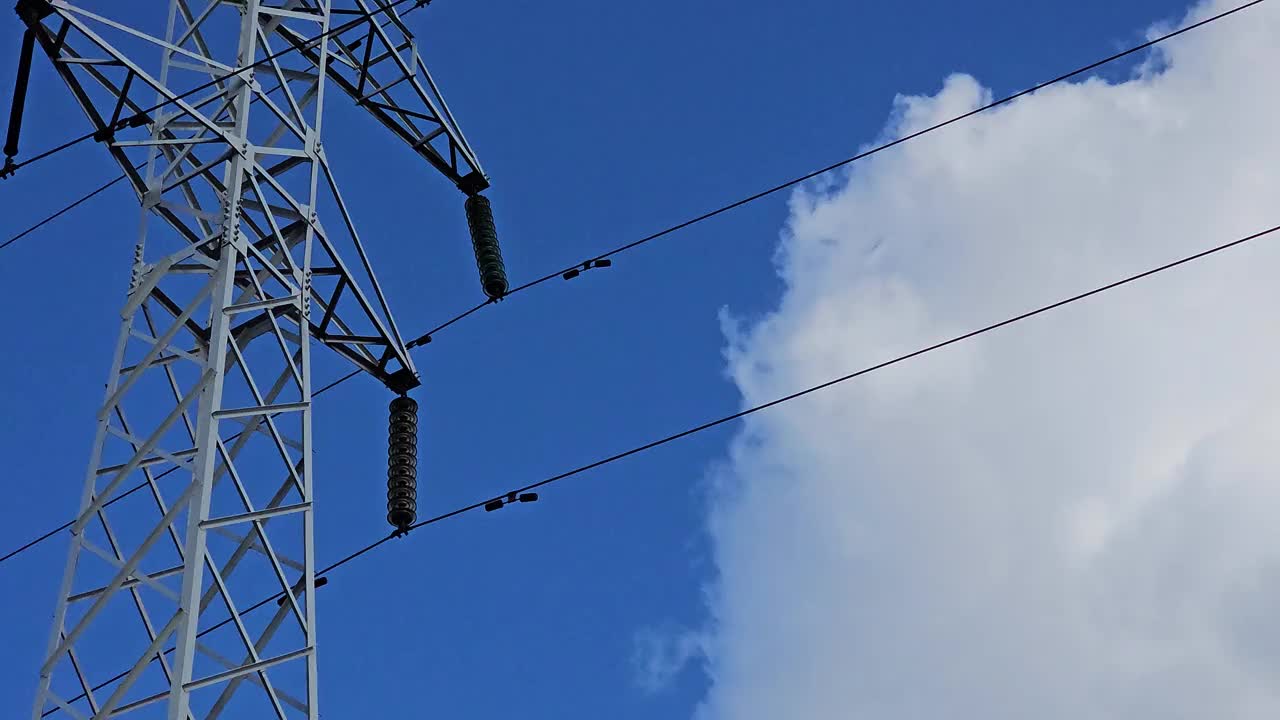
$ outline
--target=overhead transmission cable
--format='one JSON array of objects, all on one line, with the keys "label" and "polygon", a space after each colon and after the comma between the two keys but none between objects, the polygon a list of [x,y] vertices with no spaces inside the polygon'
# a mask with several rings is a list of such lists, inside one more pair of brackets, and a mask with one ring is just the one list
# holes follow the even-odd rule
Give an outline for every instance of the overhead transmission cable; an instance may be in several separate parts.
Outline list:
[{"label": "overhead transmission cable", "polygon": [[[902,137],[858,153],[814,171],[783,182],[747,197],[661,230],[598,255],[583,263],[572,265],[509,290],[503,298],[584,268],[589,268],[595,263],[743,206],[842,167],[1007,103],[1155,46],[1170,39],[1217,21],[1259,4],[1266,0],[1253,0],[1182,28],[1157,37],[1054,78]],[[0,243],[1,250],[127,177],[123,174],[114,180],[94,190],[29,228]],[[495,301],[485,300],[465,310],[406,344],[410,348],[425,344],[437,333],[472,315]],[[409,0],[399,0],[377,12],[381,12]],[[424,5],[419,3],[401,15],[405,16]],[[231,73],[237,73],[255,66],[251,65]],[[254,65],[273,59],[267,58]],[[317,38],[304,44],[313,44]]]},{"label": "overhead transmission cable", "polygon": [[[428,526],[490,505],[503,499],[550,485],[601,467],[806,396],[996,330],[1190,263],[1280,231],[1280,224],[1270,228],[1233,240],[1022,313],[807,388],[731,414],[723,416],[524,486],[515,490],[468,505],[414,524],[410,530]],[[316,577],[325,575],[369,553],[397,537],[398,532],[383,537],[316,571]],[[264,598],[241,612],[243,616],[284,597],[284,593],[280,592]],[[198,638],[233,622],[231,617],[198,632]],[[90,688],[96,691],[124,677],[127,671]],[[58,712],[58,707],[45,712],[42,717]],[[68,702],[75,702],[86,696],[82,694]],[[174,652],[172,647],[163,654]]]},{"label": "overhead transmission cable", "polygon": [[[355,14],[359,16],[299,43],[270,54],[253,63],[236,68],[213,78],[171,98],[139,111],[131,116],[120,121],[121,126],[128,126],[131,122],[148,116],[155,111],[185,99],[201,91],[220,85],[225,81],[253,69],[272,62],[289,53],[311,49],[319,43],[334,35],[348,31],[373,18],[408,2],[416,2],[415,6],[400,16],[405,17],[414,10],[427,4],[421,0],[395,0],[374,10],[366,12],[345,12],[341,14]],[[13,172],[98,136],[100,132],[95,130],[67,141],[11,166]]]},{"label": "overhead transmission cable", "polygon": [[[605,259],[712,218],[834,170],[1017,99],[1150,48],[1170,39],[1219,20],[1266,1],[1253,0],[1244,4],[1150,40],[1108,57],[1028,88],[937,124],[859,153],[822,168],[784,182],[750,196],[659,231],[596,256],[592,260]],[[587,261],[564,268],[509,290],[504,297],[514,294],[579,269],[592,261]],[[94,191],[72,203],[37,225],[11,238],[2,245],[1,249],[105,189],[105,187]],[[492,302],[487,300],[453,317],[419,338],[422,342],[410,344],[423,344],[426,338],[465,318]],[[401,15],[405,16],[422,5],[416,5]],[[252,65],[235,72],[241,72]]]},{"label": "overhead transmission cable", "polygon": [[24,230],[15,234],[0,244],[0,251],[75,208],[125,179],[128,175],[122,174],[98,187],[71,203],[65,206]]},{"label": "overhead transmission cable", "polygon": [[[54,528],[0,557],[0,564],[30,549],[44,541],[71,527],[76,522],[74,519]],[[149,486],[149,481],[144,481],[130,488],[103,504],[104,509],[124,499]],[[313,398],[317,397],[358,374],[362,371],[356,370],[328,384],[312,393]],[[152,480],[158,480],[178,470],[179,466],[175,466],[156,475]],[[243,434],[243,431],[231,436],[226,440],[231,441]]]},{"label": "overhead transmission cable", "polygon": [[[1154,38],[1107,57],[1009,95],[959,115],[832,163],[824,167],[793,178],[751,195],[594,256],[587,260],[550,273],[511,289],[503,297],[505,298],[559,277],[571,278],[601,261],[726,213],[822,175],[1006,104],[1023,97],[1151,48],[1169,40],[1260,4],[1266,0],[1252,0],[1241,5]],[[460,313],[419,338],[421,340],[469,316],[495,301],[487,300]]]},{"label": "overhead transmission cable", "polygon": [[[1266,0],[1254,0],[1153,39],[965,113],[860,153],[734,202],[613,249],[595,257],[589,263],[616,255],[747,204],[835,169],[852,163],[1050,86],[1133,54],[1261,3]],[[472,307],[405,344],[411,348],[428,343],[434,334],[468,317],[492,302],[488,300]],[[2,562],[53,536],[75,522],[71,521],[0,557]],[[523,284],[509,291],[507,296],[538,285],[584,265],[579,264]],[[358,369],[336,380],[312,394],[316,396],[360,374]],[[129,490],[127,494],[145,488],[145,483]]]}]

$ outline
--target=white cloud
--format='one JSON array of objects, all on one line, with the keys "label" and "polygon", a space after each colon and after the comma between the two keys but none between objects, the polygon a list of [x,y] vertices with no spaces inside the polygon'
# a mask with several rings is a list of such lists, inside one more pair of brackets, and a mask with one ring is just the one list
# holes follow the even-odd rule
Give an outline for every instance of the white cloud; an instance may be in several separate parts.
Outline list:
[{"label": "white cloud", "polygon": [[632,663],[635,682],[640,689],[651,694],[665,690],[678,675],[693,662],[704,657],[705,634],[686,629],[648,627],[640,630],[634,635]]},{"label": "white cloud", "polygon": [[[713,627],[707,650],[712,685],[699,713],[708,720],[807,718],[1272,719],[1280,712],[1280,362],[1280,237],[1270,238],[749,418],[718,473],[710,526],[720,575],[710,593]],[[1060,86],[878,156],[827,187],[796,193],[776,261],[786,288],[777,311],[752,324],[725,317],[729,373],[749,406],[1191,252],[1280,223],[1280,102],[1271,69],[1280,61],[1280,5],[1265,4],[1178,40],[1129,82],[1084,81]],[[972,108],[991,96],[975,79],[957,74],[935,95],[899,99],[885,132],[894,137]],[[1214,1],[1191,13],[1193,20],[1231,6]]]}]

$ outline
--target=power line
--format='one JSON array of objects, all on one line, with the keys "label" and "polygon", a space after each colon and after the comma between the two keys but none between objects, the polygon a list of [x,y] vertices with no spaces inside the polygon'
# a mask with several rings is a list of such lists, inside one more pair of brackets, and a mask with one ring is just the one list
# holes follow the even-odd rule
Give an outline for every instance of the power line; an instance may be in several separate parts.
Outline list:
[{"label": "power line", "polygon": [[[113,186],[119,182],[128,178],[128,172],[122,174],[91,191],[64,207],[24,230],[16,234],[0,244],[0,251],[24,237]],[[149,164],[149,160],[131,167],[135,172],[143,169]]]},{"label": "power line", "polygon": [[[1155,46],[1172,38],[1217,21],[1265,1],[1253,0],[1244,4],[1153,39],[965,113],[895,140],[856,154],[822,168],[784,182],[750,196],[669,227],[596,256],[585,262],[569,266],[526,283],[507,292],[505,297],[541,284],[599,260],[608,258],[717,216],[799,184],[830,171],[842,167],[968,118]],[[104,186],[77,200],[51,216],[0,244],[0,250],[85,201],[126,176],[123,175]],[[460,313],[409,343],[408,347],[426,344],[434,334],[473,314],[493,301],[485,301]],[[402,18],[423,5],[419,4],[403,13]],[[233,74],[249,69],[252,65],[236,70]],[[399,0],[385,10],[408,0]],[[33,162],[37,157],[18,165]],[[312,44],[317,38],[305,44]]]},{"label": "power line", "polygon": [[15,242],[33,232],[118,183],[122,180],[126,179],[127,175],[121,174],[114,179],[98,187],[66,206],[48,216],[24,230],[12,236],[0,244],[0,250],[6,248]]},{"label": "power line", "polygon": [[[1253,0],[1244,4],[1153,39],[983,106],[884,144],[875,147],[752,195],[608,251],[582,264],[575,265],[526,283],[509,291],[505,297],[536,286],[565,273],[629,250],[696,224],[826,173],[994,108],[1151,47],[1175,37],[1217,21],[1261,3],[1266,0]],[[466,318],[494,301],[485,301],[470,308],[407,343],[406,347],[411,348],[429,343],[434,334]],[[1,563],[58,533],[71,525],[69,523],[45,534],[0,558]],[[353,372],[331,383],[312,395],[318,395],[354,377],[359,371]],[[87,199],[92,195],[83,198],[54,216]],[[408,0],[399,0],[386,8]],[[128,492],[141,489],[141,484]],[[20,234],[4,244],[13,242]]]},{"label": "power line", "polygon": [[[836,169],[843,167],[1018,99],[1158,45],[1171,39],[1260,4],[1266,0],[1253,0],[1239,6],[1134,46],[1122,51],[946,120],[891,141],[845,158],[821,168],[783,182],[749,196],[602,253],[587,260],[548,274],[509,290],[504,298],[539,285],[557,277],[592,267],[596,263],[697,224],[797,185]],[[460,313],[431,332],[445,328],[476,312],[491,302],[486,302]]]},{"label": "power line", "polygon": [[[333,35],[343,33],[373,18],[407,2],[418,2],[415,6],[403,13],[402,17],[427,4],[421,0],[396,0],[373,11],[359,13],[359,17],[353,19],[290,47],[270,54],[251,64],[234,69],[162,102],[140,111],[118,123],[119,129],[140,118],[144,118],[157,110],[182,100],[204,90],[219,85],[224,81],[268,63],[272,62],[289,53],[310,48]],[[12,172],[56,154],[87,140],[95,138],[99,131],[95,130],[70,140],[16,164],[9,168]]]},{"label": "power line", "polygon": [[[782,404],[926,354],[967,340],[1157,274],[1226,250],[1279,231],[1280,224],[1265,230],[1208,249],[1122,279],[951,338],[808,388],[747,409],[706,422],[702,424],[514,490],[516,494],[534,490],[597,468]],[[504,497],[498,496],[416,524],[411,529],[431,524],[482,507],[488,502]]]},{"label": "power line", "polygon": [[316,397],[333,388],[343,383],[361,373],[361,369],[356,369],[346,375],[331,382],[320,389],[312,393],[312,397]]},{"label": "power line", "polygon": [[[0,564],[30,549],[69,528],[75,523],[76,518],[41,535],[0,557]],[[361,370],[357,369],[333,381],[311,394],[313,398],[318,396],[360,374]],[[104,509],[122,500],[147,487],[149,483],[144,481],[115,497],[103,504]],[[157,475],[153,480],[158,480],[180,469],[175,466]],[[243,432],[229,436],[228,441],[238,438]]]},{"label": "power line", "polygon": [[440,331],[462,320],[495,301],[493,300],[486,300],[455,316],[449,320],[435,327],[406,344],[406,349],[426,344],[431,342],[434,335]]},{"label": "power line", "polygon": [[[974,338],[993,331],[1192,262],[1280,231],[1280,224],[1268,229],[1224,243],[1179,259],[985,326],[802,390],[744,410],[717,418],[687,429],[524,486],[515,490],[471,504],[412,525],[411,530],[438,523],[481,508],[505,497],[541,488],[670,443],[906,361]],[[393,533],[371,543],[315,572],[318,578],[373,551],[397,536]],[[283,597],[285,593],[279,592],[258,602],[241,612],[242,616]],[[203,636],[233,621],[230,617],[198,633]],[[127,671],[91,688],[96,691],[124,677]],[[58,712],[56,708],[45,712],[42,717]],[[68,702],[75,702],[83,698],[82,694]],[[174,652],[172,647],[163,654]]]}]

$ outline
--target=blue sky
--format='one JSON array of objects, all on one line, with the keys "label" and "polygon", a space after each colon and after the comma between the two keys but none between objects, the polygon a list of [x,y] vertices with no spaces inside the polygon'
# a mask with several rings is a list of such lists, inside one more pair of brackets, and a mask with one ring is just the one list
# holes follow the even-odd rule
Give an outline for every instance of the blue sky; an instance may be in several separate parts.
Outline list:
[{"label": "blue sky", "polygon": [[[895,93],[934,93],[951,72],[969,72],[1002,95],[1132,44],[1148,24],[1182,15],[1186,2],[1083,0],[1074,3],[950,2],[499,2],[439,0],[410,18],[432,70],[488,172],[509,274],[519,283],[840,157],[879,134]],[[546,489],[539,504],[470,515],[420,531],[337,573],[320,595],[322,709],[325,718],[359,717],[393,709],[486,716],[651,718],[688,716],[708,682],[694,667],[656,695],[638,689],[632,662],[635,634],[647,628],[692,628],[705,622],[703,590],[713,573],[705,533],[704,476],[724,454],[730,430],[721,429]],[[614,267],[526,292],[443,333],[417,356],[423,375],[421,515],[452,509],[736,409],[740,396],[725,376],[719,309],[750,317],[776,305],[780,291],[771,256],[788,211],[781,195],[620,257]],[[0,254],[9,336],[0,364],[6,502],[0,505],[0,551],[67,519],[75,508],[127,274],[138,210],[122,186]],[[479,299],[459,195],[336,95],[328,101],[328,147],[401,326],[407,332],[430,326]],[[361,378],[317,400],[318,556],[324,562],[383,534],[385,389]],[[0,713],[26,713],[66,546],[57,540],[0,565],[0,604],[9,620],[0,631]],[[0,186],[5,237],[117,172],[101,149],[86,145],[24,170]],[[36,151],[86,129],[67,92],[38,57],[23,150]],[[5,68],[17,54],[18,22],[10,18],[0,39]],[[335,359],[316,362],[321,379],[346,372]]]}]

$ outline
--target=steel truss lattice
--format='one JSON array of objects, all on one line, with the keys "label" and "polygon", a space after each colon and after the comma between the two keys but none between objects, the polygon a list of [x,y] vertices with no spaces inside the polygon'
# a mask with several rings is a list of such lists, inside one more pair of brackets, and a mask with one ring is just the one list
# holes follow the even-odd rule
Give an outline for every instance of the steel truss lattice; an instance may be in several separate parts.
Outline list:
[{"label": "steel truss lattice", "polygon": [[[169,0],[167,16],[112,1],[23,0],[19,12],[137,193],[143,212],[116,346],[34,708],[33,720],[61,711],[76,719],[117,717],[190,719],[317,718],[311,344],[324,346],[397,390],[417,385],[415,371],[320,142],[326,88],[337,86],[466,193],[479,192],[489,183],[422,62],[412,35],[387,1],[350,0],[336,9],[329,0]],[[284,593],[281,602],[253,615],[240,611],[271,593]],[[104,508],[119,491],[143,480],[150,490]],[[209,88],[181,101],[174,98],[205,83]],[[268,58],[252,71],[229,73]],[[121,679],[95,687],[127,667]],[[309,39],[339,29],[321,43]]]}]

